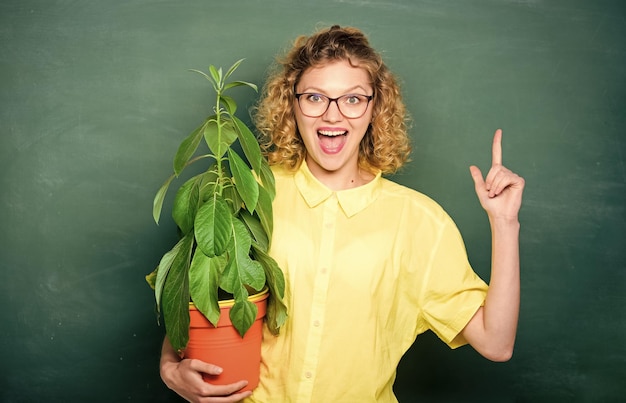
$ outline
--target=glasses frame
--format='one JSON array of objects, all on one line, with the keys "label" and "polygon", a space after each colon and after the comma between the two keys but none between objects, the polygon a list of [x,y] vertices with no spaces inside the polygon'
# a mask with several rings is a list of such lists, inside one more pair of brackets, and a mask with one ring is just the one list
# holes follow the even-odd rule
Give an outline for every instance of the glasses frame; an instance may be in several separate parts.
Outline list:
[{"label": "glasses frame", "polygon": [[[311,92],[304,92],[302,93],[295,93],[294,95],[298,102],[300,110],[304,115],[308,117],[315,118],[323,116],[328,110],[332,102],[336,104],[339,112],[347,119],[357,119],[362,117],[367,111],[370,103],[374,97],[374,95],[352,94],[345,94],[339,97],[333,98],[327,96],[323,94]],[[349,117],[344,114],[341,109],[338,102],[339,99],[346,97],[347,96],[359,96],[367,98],[367,104],[362,114],[358,116],[353,117]],[[328,103],[324,111],[318,115],[310,115],[303,112],[300,102],[300,97],[303,95],[315,95],[323,97],[328,99]]]}]

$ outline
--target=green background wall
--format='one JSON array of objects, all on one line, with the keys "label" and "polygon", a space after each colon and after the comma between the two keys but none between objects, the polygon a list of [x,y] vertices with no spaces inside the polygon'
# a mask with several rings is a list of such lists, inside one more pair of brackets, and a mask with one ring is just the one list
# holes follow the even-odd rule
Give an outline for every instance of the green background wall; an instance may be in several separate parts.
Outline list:
[{"label": "green background wall", "polygon": [[[162,332],[154,317],[153,297],[143,279],[175,239],[174,225],[166,218],[158,228],[151,219],[152,196],[171,170],[171,160],[179,141],[205,117],[212,96],[205,81],[187,69],[205,69],[210,63],[227,67],[238,58],[247,58],[236,77],[261,84],[273,57],[296,36],[333,23],[363,28],[400,78],[414,123],[411,133],[415,147],[412,164],[394,178],[435,198],[451,213],[464,235],[471,261],[480,275],[489,279],[490,240],[487,219],[476,200],[467,166],[473,163],[488,169],[492,131],[504,128],[504,162],[527,179],[527,187],[522,214],[522,307],[515,355],[509,363],[497,364],[484,360],[468,346],[452,352],[431,334],[422,335],[401,363],[395,389],[401,402],[426,401],[615,401],[626,392],[625,244],[626,158],[626,6],[623,1],[593,0],[308,1],[146,1],[2,0],[0,10],[0,402],[65,402],[178,401],[161,383],[158,373],[158,355]],[[238,95],[243,108],[253,103],[256,96],[242,90]]]}]

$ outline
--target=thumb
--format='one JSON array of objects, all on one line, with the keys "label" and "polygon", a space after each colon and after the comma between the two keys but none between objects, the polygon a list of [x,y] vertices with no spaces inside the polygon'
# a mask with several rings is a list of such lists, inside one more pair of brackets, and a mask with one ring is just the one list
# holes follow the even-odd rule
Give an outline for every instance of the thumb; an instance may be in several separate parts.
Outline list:
[{"label": "thumb", "polygon": [[472,165],[469,169],[477,191],[480,190],[484,190],[485,188],[485,183],[481,170],[476,166]]},{"label": "thumb", "polygon": [[204,373],[212,375],[218,375],[223,372],[222,368],[216,365],[204,362],[193,358],[190,362],[190,366],[193,370]]}]

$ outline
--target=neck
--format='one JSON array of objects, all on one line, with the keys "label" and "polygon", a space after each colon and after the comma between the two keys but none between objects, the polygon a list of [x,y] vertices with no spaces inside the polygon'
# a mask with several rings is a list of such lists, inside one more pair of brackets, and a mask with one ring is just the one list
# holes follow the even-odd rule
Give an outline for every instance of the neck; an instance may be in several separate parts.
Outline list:
[{"label": "neck", "polygon": [[308,164],[309,169],[313,175],[322,183],[330,189],[334,191],[340,191],[358,187],[366,184],[374,179],[375,175],[357,166],[353,168],[345,168],[341,170],[333,171],[326,170],[315,164]]}]

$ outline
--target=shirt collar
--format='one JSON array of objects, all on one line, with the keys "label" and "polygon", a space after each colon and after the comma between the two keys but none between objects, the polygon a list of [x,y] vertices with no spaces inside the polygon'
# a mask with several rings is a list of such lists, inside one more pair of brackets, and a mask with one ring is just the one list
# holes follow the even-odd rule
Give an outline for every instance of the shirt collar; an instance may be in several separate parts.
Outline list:
[{"label": "shirt collar", "polygon": [[367,184],[354,188],[338,191],[331,190],[318,180],[310,171],[304,160],[295,174],[294,179],[298,190],[305,200],[309,207],[313,208],[325,201],[334,194],[337,198],[340,205],[346,216],[351,217],[364,209],[375,200],[380,192],[382,185],[382,177],[379,170],[374,179]]}]

